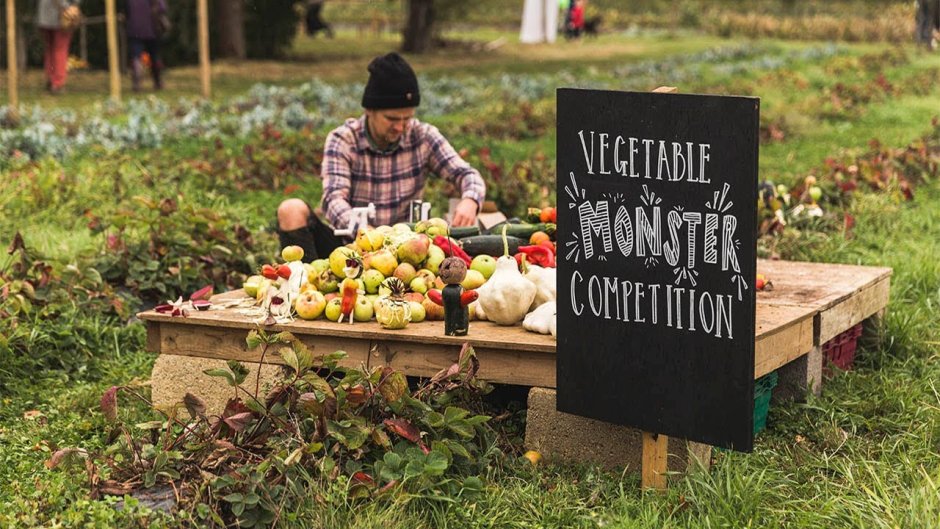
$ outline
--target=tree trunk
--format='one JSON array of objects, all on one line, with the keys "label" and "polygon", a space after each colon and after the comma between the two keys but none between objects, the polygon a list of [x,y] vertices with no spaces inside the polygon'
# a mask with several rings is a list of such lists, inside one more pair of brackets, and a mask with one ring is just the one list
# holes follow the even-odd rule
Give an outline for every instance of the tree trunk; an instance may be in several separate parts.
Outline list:
[{"label": "tree trunk", "polygon": [[408,0],[408,17],[403,36],[403,51],[413,53],[424,53],[432,48],[433,27],[435,19],[434,0]]},{"label": "tree trunk", "polygon": [[212,16],[214,20],[218,41],[214,47],[218,57],[241,59],[246,59],[246,46],[244,24],[243,0],[214,0]]}]

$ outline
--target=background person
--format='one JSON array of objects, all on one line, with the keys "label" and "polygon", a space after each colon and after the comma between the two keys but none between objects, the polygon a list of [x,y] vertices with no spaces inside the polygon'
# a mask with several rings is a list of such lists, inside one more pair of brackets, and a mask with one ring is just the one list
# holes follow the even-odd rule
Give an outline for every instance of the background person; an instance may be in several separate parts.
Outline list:
[{"label": "background person", "polygon": [[73,31],[80,21],[79,0],[37,0],[36,25],[40,32],[44,45],[44,67],[46,78],[46,88],[50,93],[57,94],[63,90],[66,82],[68,54]]},{"label": "background person", "polygon": [[937,39],[938,37],[937,32],[940,32],[940,0],[918,0],[916,19],[916,38],[918,42],[924,45],[931,50],[935,50],[938,45]]},{"label": "background person", "polygon": [[166,17],[167,11],[167,5],[165,0],[126,0],[127,15],[126,26],[131,67],[132,87],[133,91],[139,91],[144,67],[142,56],[145,51],[150,59],[150,68],[154,89],[159,90],[163,88],[162,75],[163,65],[160,50],[160,41],[166,28],[160,23],[161,17]]}]

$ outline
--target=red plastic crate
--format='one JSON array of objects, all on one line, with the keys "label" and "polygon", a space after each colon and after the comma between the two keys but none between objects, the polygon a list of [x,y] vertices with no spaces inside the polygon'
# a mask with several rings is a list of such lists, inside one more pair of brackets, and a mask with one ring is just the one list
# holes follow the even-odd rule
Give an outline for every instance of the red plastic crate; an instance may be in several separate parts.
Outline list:
[{"label": "red plastic crate", "polygon": [[852,369],[856,352],[858,339],[862,333],[862,325],[860,322],[822,345],[824,358],[824,375],[829,378],[834,374],[833,367],[843,371]]}]

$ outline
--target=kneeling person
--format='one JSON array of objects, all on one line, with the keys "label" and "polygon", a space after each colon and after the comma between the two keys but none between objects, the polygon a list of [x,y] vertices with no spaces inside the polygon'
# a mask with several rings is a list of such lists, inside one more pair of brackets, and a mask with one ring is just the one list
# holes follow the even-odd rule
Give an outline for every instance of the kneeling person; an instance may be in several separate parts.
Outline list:
[{"label": "kneeling person", "polygon": [[447,180],[460,190],[462,199],[457,205],[452,222],[454,226],[472,226],[485,195],[485,183],[479,172],[464,161],[437,128],[414,118],[420,101],[420,94],[416,75],[408,63],[397,52],[374,58],[368,68],[370,74],[362,100],[364,115],[350,119],[329,134],[325,144],[321,174],[323,181],[322,209],[325,219],[319,218],[304,200],[294,198],[283,201],[277,211],[280,246],[299,245],[305,250],[305,261],[327,257],[332,250],[350,241],[334,235],[333,228],[347,228],[352,208],[374,204],[376,212],[373,225],[387,225],[408,221],[411,201],[422,198],[426,174],[430,172]]}]

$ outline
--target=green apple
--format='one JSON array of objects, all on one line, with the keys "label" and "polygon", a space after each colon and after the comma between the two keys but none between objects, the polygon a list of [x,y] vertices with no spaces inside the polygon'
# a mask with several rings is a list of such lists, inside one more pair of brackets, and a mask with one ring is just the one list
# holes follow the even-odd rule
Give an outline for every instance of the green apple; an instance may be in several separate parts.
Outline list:
[{"label": "green apple", "polygon": [[811,186],[809,189],[809,193],[810,197],[814,203],[818,201],[822,196],[823,193],[821,188],[818,186]]},{"label": "green apple", "polygon": [[439,267],[441,263],[446,257],[446,255],[443,249],[436,245],[433,244],[429,247],[427,260],[425,262],[424,266],[434,274],[439,274]]},{"label": "green apple", "polygon": [[264,278],[258,286],[257,292],[255,297],[257,301],[262,301],[265,297],[270,289],[274,286],[274,282],[271,279]]},{"label": "green apple", "polygon": [[410,226],[406,223],[397,223],[392,226],[393,233],[407,233],[412,231]]},{"label": "green apple", "polygon": [[330,264],[328,259],[316,259],[310,263],[316,275],[318,275],[325,271],[330,269]]},{"label": "green apple", "polygon": [[265,278],[259,275],[254,275],[247,278],[243,284],[243,288],[247,296],[252,297],[256,297],[260,286],[263,282]]},{"label": "green apple", "polygon": [[411,312],[411,322],[416,323],[424,321],[426,317],[426,312],[424,307],[421,303],[414,301],[408,301]]},{"label": "green apple", "polygon": [[331,273],[327,273],[325,278],[321,276],[319,283],[319,290],[324,293],[330,293],[337,292],[339,288],[339,279],[334,275],[330,272]]},{"label": "green apple", "polygon": [[325,308],[325,315],[327,319],[334,322],[338,321],[341,314],[341,307],[342,301],[340,297],[335,297],[328,302]]},{"label": "green apple", "polygon": [[472,270],[467,270],[467,274],[461,284],[462,287],[467,290],[471,290],[481,287],[486,281],[486,279],[480,271],[471,269]]},{"label": "green apple", "polygon": [[424,277],[416,276],[409,284],[410,289],[414,292],[423,294],[427,292],[429,287],[428,282]]},{"label": "green apple", "polygon": [[432,238],[438,235],[447,236],[449,232],[449,228],[447,222],[441,218],[432,218],[427,220],[427,225],[425,232],[428,236]]},{"label": "green apple", "polygon": [[386,277],[379,271],[375,269],[365,270],[361,279],[364,283],[366,293],[373,294],[377,293],[379,286]]},{"label": "green apple", "polygon": [[291,245],[282,249],[281,255],[285,262],[299,261],[303,259],[304,253],[304,249],[297,245]]},{"label": "green apple", "polygon": [[364,296],[358,296],[354,308],[353,316],[355,321],[362,322],[366,322],[372,319],[374,312],[373,303]]},{"label": "green apple", "polygon": [[428,284],[429,285],[433,284],[437,276],[431,271],[425,268],[417,271],[416,277],[420,277],[425,279]]},{"label": "green apple", "polygon": [[470,270],[475,270],[482,274],[485,280],[488,280],[496,270],[496,259],[490,255],[482,254],[474,257],[471,262]]},{"label": "green apple", "polygon": [[325,297],[321,292],[314,290],[309,290],[300,294],[295,301],[295,310],[300,318],[306,320],[313,320],[319,317],[323,314],[327,304]]},{"label": "green apple", "polygon": [[373,306],[373,311],[377,311],[378,307],[378,305],[377,307],[378,302],[381,298],[379,295],[375,294],[369,294],[364,297],[368,299]]}]

